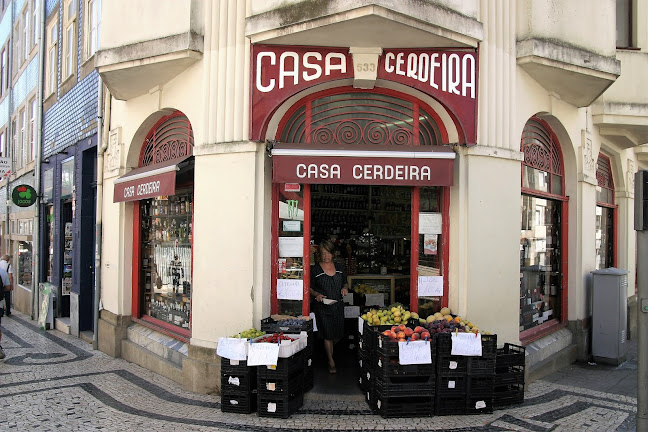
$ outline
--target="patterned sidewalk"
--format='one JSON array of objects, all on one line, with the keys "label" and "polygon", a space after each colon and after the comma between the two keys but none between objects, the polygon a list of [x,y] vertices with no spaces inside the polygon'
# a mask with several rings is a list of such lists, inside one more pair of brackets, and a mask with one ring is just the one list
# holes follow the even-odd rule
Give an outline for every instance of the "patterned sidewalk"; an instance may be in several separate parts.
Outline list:
[{"label": "patterned sidewalk", "polygon": [[27,316],[14,312],[11,318],[2,318],[2,345],[8,357],[0,366],[0,430],[37,431],[67,430],[76,431],[133,431],[146,430],[169,431],[179,430],[188,431],[240,430],[249,431],[356,431],[360,430],[427,431],[635,431],[636,398],[538,380],[529,386],[524,403],[486,415],[384,419],[372,413],[364,401],[322,399],[321,395],[306,394],[304,406],[289,419],[260,418],[255,414],[221,413],[219,397],[185,392],[174,382],[131,363],[104,355],[80,339],[54,331],[42,331]]}]

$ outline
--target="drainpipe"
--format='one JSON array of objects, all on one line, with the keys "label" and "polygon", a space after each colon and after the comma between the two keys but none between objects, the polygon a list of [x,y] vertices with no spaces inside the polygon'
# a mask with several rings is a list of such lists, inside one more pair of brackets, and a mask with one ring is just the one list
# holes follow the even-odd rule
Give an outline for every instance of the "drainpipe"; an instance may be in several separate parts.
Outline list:
[{"label": "drainpipe", "polygon": [[[38,105],[37,126],[36,150],[35,165],[35,189],[40,195],[41,185],[42,136],[42,119],[43,115],[42,110],[43,81],[44,73],[44,49],[45,21],[45,12],[44,1],[39,1],[40,28],[38,46],[39,72],[37,96]],[[40,276],[40,213],[41,203],[40,196],[36,203],[32,236],[32,240],[33,244],[32,249],[32,288],[30,293],[31,315],[32,320],[37,318],[38,304],[38,292]]]},{"label": "drainpipe", "polygon": [[8,133],[7,140],[7,152],[10,156],[10,174],[7,178],[6,190],[5,217],[5,253],[10,254],[10,229],[9,212],[11,204],[11,176],[15,175],[14,169],[13,138],[14,134],[12,130],[12,114],[11,109],[13,106],[13,85],[12,81],[14,57],[13,46],[14,12],[15,2],[12,2],[10,7],[11,19],[11,26],[9,42],[9,49],[11,54],[8,67],[9,114],[8,119],[8,125],[7,129]]},{"label": "drainpipe", "polygon": [[[97,134],[99,141],[97,155],[97,172],[96,225],[95,236],[96,240],[95,261],[95,282],[94,305],[94,320],[93,349],[98,350],[98,325],[100,308],[101,284],[101,262],[102,240],[102,218],[103,196],[104,160],[104,153],[108,145],[108,136],[110,128],[111,104],[111,95],[109,90],[106,90],[104,107],[103,81],[99,75],[98,104],[98,123]],[[103,115],[105,115],[105,128],[104,125],[104,120]]]}]

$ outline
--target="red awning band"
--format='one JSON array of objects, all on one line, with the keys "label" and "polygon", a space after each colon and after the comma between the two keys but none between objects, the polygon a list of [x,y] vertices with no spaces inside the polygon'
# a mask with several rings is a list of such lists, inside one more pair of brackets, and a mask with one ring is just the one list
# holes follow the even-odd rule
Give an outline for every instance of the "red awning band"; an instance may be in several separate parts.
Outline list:
[{"label": "red awning band", "polygon": [[136,168],[114,181],[114,195],[113,202],[124,202],[133,201],[167,195],[175,195],[176,173],[179,169],[179,164],[192,156],[173,159],[160,163],[148,166]]}]

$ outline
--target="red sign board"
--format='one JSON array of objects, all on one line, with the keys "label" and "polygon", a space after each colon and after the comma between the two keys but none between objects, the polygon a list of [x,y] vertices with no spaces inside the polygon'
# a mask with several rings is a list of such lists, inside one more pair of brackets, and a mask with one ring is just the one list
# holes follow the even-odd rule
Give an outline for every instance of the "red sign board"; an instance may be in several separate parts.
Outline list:
[{"label": "red sign board", "polygon": [[[462,143],[472,144],[476,142],[478,55],[474,50],[394,49],[385,49],[379,59],[377,65],[358,65],[358,67],[377,68],[377,78],[400,83],[417,89],[433,97],[447,108],[459,130]],[[353,58],[348,48],[332,48],[254,45],[252,51],[252,97],[251,140],[263,140],[267,124],[276,109],[290,97],[307,88],[326,82],[354,78]]]},{"label": "red sign board", "polygon": [[273,156],[273,181],[279,183],[358,184],[411,186],[452,186],[454,159],[430,158],[402,158],[380,157],[372,158],[348,156],[344,157],[331,156],[306,157],[302,156]]},{"label": "red sign board", "polygon": [[174,195],[176,183],[176,170],[163,173],[144,177],[118,183],[114,184],[114,197],[113,202],[122,202],[133,201],[165,195]]}]

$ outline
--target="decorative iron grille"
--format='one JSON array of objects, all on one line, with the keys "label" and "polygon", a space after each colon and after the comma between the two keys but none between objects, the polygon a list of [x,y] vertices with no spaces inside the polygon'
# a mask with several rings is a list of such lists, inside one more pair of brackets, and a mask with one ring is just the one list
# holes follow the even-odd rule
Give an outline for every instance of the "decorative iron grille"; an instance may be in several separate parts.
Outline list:
[{"label": "decorative iron grille", "polygon": [[191,125],[187,117],[179,111],[164,117],[154,126],[146,137],[145,142],[140,159],[139,167],[147,166],[178,158],[189,156],[193,154],[194,139]]},{"label": "decorative iron grille", "polygon": [[602,154],[599,154],[597,162],[597,167],[596,176],[599,187],[604,188],[610,190],[614,190],[614,185],[611,170],[610,159],[606,156]]},{"label": "decorative iron grille", "polygon": [[538,119],[532,118],[526,124],[522,133],[521,150],[524,154],[524,165],[559,176],[563,176],[563,171],[560,154],[557,141],[555,137],[544,123]]},{"label": "decorative iron grille", "polygon": [[280,141],[288,143],[307,143],[323,145],[351,144],[389,145],[400,146],[425,145],[438,145],[442,143],[440,128],[433,116],[416,103],[381,93],[352,92],[325,96],[305,101],[303,106],[298,107],[287,120],[281,133]]}]

